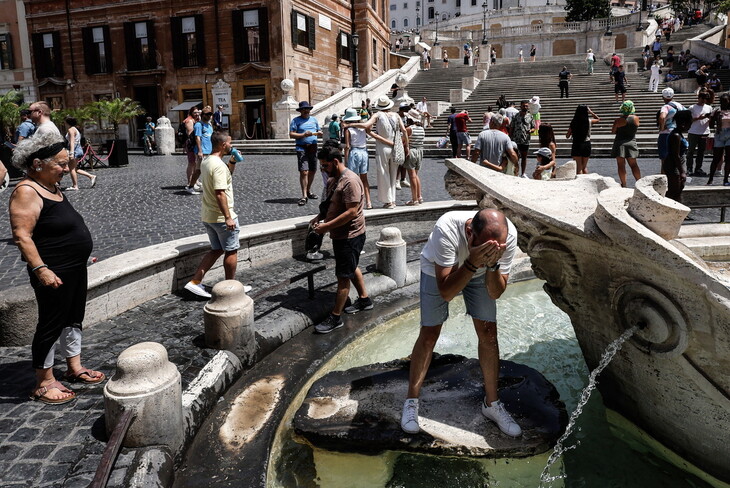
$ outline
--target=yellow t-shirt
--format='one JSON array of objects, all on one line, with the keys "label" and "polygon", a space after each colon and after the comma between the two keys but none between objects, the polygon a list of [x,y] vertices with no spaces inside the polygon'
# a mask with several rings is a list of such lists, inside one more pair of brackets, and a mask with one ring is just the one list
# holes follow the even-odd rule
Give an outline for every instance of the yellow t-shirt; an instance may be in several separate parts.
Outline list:
[{"label": "yellow t-shirt", "polygon": [[204,158],[201,164],[202,203],[201,210],[201,221],[209,223],[221,223],[225,222],[225,216],[221,212],[217,202],[215,190],[225,190],[225,194],[227,198],[229,211],[231,218],[235,219],[237,215],[234,211],[234,200],[232,188],[232,179],[230,171],[224,162],[217,156],[209,155]]}]

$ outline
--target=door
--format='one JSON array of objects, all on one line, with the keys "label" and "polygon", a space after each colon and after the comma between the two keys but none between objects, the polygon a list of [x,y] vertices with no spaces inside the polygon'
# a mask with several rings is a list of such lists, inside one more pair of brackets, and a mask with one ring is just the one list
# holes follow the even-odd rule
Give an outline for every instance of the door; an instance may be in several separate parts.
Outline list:
[{"label": "door", "polygon": [[155,124],[160,115],[159,107],[158,86],[138,86],[134,88],[134,100],[138,102],[144,109],[145,113],[135,118],[130,125],[130,138],[136,137],[135,141],[140,143],[142,134],[146,123],[146,117],[151,116]]}]

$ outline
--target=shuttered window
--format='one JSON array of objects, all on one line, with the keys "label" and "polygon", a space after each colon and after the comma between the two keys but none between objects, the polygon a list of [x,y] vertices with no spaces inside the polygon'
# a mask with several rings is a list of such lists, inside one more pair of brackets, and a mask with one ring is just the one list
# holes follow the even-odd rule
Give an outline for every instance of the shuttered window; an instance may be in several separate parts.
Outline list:
[{"label": "shuttered window", "polygon": [[173,17],[171,17],[171,29],[173,52],[173,60],[176,68],[187,67],[205,67],[206,61],[204,39],[203,16],[201,15]]},{"label": "shuttered window", "polygon": [[37,33],[32,35],[32,39],[34,58],[34,67],[37,79],[52,77],[62,78],[64,74],[61,52],[60,33],[56,31],[48,33]]},{"label": "shuttered window", "polygon": [[266,7],[244,10],[236,10],[232,11],[232,18],[235,62],[239,64],[251,62],[269,62],[268,12]]},{"label": "shuttered window", "polygon": [[157,68],[155,33],[153,21],[142,21],[138,22],[124,22],[125,45],[127,64],[127,70],[132,71],[147,70]]},{"label": "shuttered window", "polygon": [[9,69],[14,69],[13,58],[13,53],[12,48],[11,37],[9,33],[0,34],[0,69],[4,70]]},{"label": "shuttered window", "polygon": [[87,27],[82,29],[82,35],[84,52],[85,70],[87,74],[112,73],[111,44],[109,30],[109,26],[100,26],[98,27]]},{"label": "shuttered window", "polygon": [[316,50],[315,35],[315,19],[304,14],[293,10],[291,14],[291,25],[292,41],[295,46],[298,45],[312,50]]},{"label": "shuttered window", "polygon": [[336,44],[337,46],[337,52],[339,60],[350,61],[353,59],[352,46],[352,36],[344,31],[339,31]]}]

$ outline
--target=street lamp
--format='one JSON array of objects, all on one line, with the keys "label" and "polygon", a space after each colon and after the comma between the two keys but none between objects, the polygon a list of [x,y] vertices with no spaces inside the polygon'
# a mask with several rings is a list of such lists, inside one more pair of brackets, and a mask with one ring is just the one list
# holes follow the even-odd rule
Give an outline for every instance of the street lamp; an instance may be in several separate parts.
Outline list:
[{"label": "street lamp", "polygon": [[638,22],[636,30],[638,32],[643,30],[641,24],[642,12],[642,8],[645,4],[644,1],[642,1],[639,7],[638,11],[639,15],[638,18]]},{"label": "street lamp", "polygon": [[359,79],[358,59],[358,55],[359,35],[356,33],[352,33],[352,42],[354,49],[354,58],[353,62],[354,66],[354,79],[353,86],[356,88],[361,88],[362,85]]},{"label": "street lamp", "polygon": [[438,28],[439,16],[440,14],[437,10],[435,13],[436,28],[435,31],[435,37],[434,46],[437,45],[439,45],[438,36]]},{"label": "street lamp", "polygon": [[483,36],[481,44],[483,45],[487,45],[488,43],[486,30],[487,28],[486,21],[488,5],[486,0],[485,1],[482,5],[483,11]]},{"label": "street lamp", "polygon": [[420,34],[420,7],[421,6],[417,5],[415,10],[416,12],[416,34]]}]

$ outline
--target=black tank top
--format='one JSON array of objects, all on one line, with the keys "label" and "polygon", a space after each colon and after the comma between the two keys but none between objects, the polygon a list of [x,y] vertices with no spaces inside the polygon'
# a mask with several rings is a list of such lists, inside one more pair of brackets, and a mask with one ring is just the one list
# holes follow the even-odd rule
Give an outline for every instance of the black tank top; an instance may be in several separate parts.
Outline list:
[{"label": "black tank top", "polygon": [[82,217],[72,206],[63,194],[63,201],[56,201],[45,198],[34,188],[30,185],[19,185],[32,187],[42,200],[43,204],[38,220],[33,231],[32,239],[44,264],[48,265],[53,271],[66,271],[85,267],[93,247],[92,237]]}]

